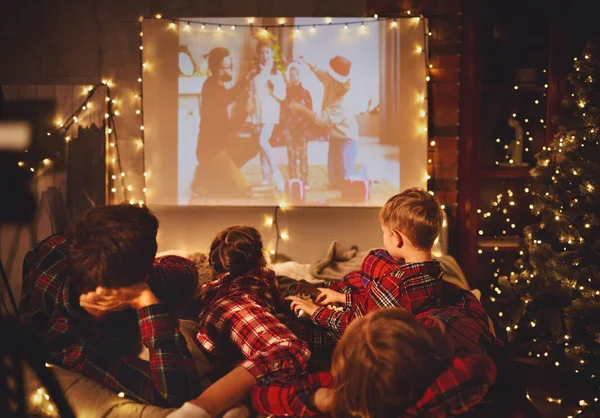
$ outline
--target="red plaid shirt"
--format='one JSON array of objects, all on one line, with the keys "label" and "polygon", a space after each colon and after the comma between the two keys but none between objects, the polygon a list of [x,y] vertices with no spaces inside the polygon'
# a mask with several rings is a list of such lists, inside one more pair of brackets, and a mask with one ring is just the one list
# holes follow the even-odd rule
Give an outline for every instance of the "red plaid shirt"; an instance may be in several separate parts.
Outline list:
[{"label": "red plaid shirt", "polygon": [[340,337],[353,319],[364,316],[370,312],[381,308],[400,307],[425,320],[425,326],[432,326],[436,318],[444,323],[447,332],[452,338],[457,349],[472,352],[491,352],[501,344],[490,331],[488,317],[482,305],[472,293],[443,280],[440,264],[436,261],[417,263],[407,263],[397,262],[384,250],[373,250],[365,258],[360,271],[350,273],[341,281],[331,283],[329,287],[334,290],[346,294],[346,305],[344,311],[339,312],[326,308],[319,308],[312,316],[313,322],[320,326],[330,329],[336,337]]},{"label": "red plaid shirt", "polygon": [[[445,326],[446,332],[454,343],[457,355],[451,368],[441,374],[416,405],[406,411],[403,417],[422,416],[443,416],[464,412],[481,400],[495,379],[496,369],[493,361],[489,356],[503,345],[489,330],[488,317],[479,301],[472,293],[442,280],[442,273],[438,261],[405,264],[395,261],[385,250],[374,250],[367,255],[359,272],[350,273],[342,281],[329,283],[329,288],[347,294],[345,311],[339,312],[320,307],[313,315],[313,321],[330,329],[338,339],[352,320],[379,308],[398,307],[411,311],[425,326],[435,327],[440,320]],[[318,373],[293,382],[287,381],[275,382],[269,387],[257,388],[252,395],[253,406],[257,411],[278,415],[313,416],[317,414],[305,405],[309,395],[318,387],[331,385],[328,374]]]},{"label": "red plaid shirt", "polygon": [[[172,307],[186,296],[193,292],[197,285],[197,270],[190,261],[177,257],[166,257],[156,260],[147,282],[161,303],[136,310],[129,310],[109,315],[97,321],[79,306],[79,296],[71,285],[67,262],[68,241],[63,235],[54,235],[41,242],[25,256],[23,268],[23,285],[20,306],[20,320],[43,343],[48,355],[47,361],[86,376],[117,392],[124,392],[127,396],[136,400],[162,406],[177,406],[197,395],[198,379],[185,339],[178,329],[178,323],[172,312]],[[137,356],[141,349],[140,341],[148,349],[150,362],[142,361]]]},{"label": "red plaid shirt", "polygon": [[[424,393],[417,403],[406,410],[397,418],[432,417],[438,418],[457,415],[466,412],[473,406],[479,403],[496,377],[496,367],[490,357],[482,354],[474,354],[465,356],[457,356],[450,367],[440,375]],[[260,414],[275,416],[314,417],[326,415],[309,408],[309,398],[320,387],[334,388],[334,382],[330,374],[326,372],[308,374],[293,382],[275,382],[266,387],[256,387],[251,394],[252,407]]]},{"label": "red plaid shirt", "polygon": [[262,385],[278,374],[289,376],[304,373],[311,353],[306,343],[298,338],[283,324],[275,316],[281,297],[273,271],[268,270],[250,272],[240,276],[223,275],[216,280],[205,285],[204,292],[202,297],[203,309],[199,317],[199,327],[198,340],[206,352],[214,356],[215,361],[223,369],[227,370],[236,365],[245,367]]}]

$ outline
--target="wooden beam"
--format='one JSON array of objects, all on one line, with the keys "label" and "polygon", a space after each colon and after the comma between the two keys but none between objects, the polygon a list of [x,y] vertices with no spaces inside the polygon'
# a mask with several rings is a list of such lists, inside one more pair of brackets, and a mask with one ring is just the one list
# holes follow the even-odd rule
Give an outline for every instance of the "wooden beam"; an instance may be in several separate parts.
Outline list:
[{"label": "wooden beam", "polygon": [[460,134],[458,146],[459,151],[458,166],[458,206],[457,210],[459,230],[458,239],[454,243],[458,248],[458,254],[459,262],[469,282],[473,285],[477,276],[477,209],[479,197],[479,176],[480,152],[482,129],[482,74],[483,70],[482,59],[482,45],[481,36],[483,21],[483,14],[481,8],[480,0],[463,0],[462,40],[460,86]]}]

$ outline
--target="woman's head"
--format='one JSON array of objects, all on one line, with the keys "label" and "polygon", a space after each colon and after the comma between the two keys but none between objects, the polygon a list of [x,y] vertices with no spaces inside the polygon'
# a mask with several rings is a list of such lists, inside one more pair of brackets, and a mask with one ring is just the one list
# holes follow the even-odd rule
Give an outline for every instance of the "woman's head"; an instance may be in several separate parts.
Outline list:
[{"label": "woman's head", "polygon": [[215,273],[230,273],[237,275],[266,266],[266,262],[263,252],[263,245],[261,235],[255,228],[244,226],[232,226],[220,232],[212,242],[209,257],[209,262]]},{"label": "woman's head", "polygon": [[272,40],[268,38],[262,38],[258,40],[256,48],[256,52],[258,56],[260,64],[264,66],[268,64],[273,61],[274,45]]},{"label": "woman's head", "polygon": [[406,409],[415,404],[440,373],[450,365],[453,355],[453,350],[450,342],[441,329],[424,328],[410,313],[397,308],[379,310],[365,317],[355,320],[347,330],[335,350],[332,363],[332,373],[335,383],[332,414],[334,418],[347,417],[374,418],[394,417],[399,415]]}]

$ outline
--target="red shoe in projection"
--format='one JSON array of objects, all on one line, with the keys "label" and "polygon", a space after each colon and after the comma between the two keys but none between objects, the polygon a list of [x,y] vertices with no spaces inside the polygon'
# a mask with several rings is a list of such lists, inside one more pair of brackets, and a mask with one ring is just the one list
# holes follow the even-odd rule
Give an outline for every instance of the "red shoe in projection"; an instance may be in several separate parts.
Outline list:
[{"label": "red shoe in projection", "polygon": [[299,179],[290,179],[287,181],[286,188],[287,196],[290,202],[295,203],[303,202],[305,199],[305,186],[303,181]]},{"label": "red shoe in projection", "polygon": [[342,200],[347,202],[354,203],[362,203],[367,202],[370,198],[370,181],[365,179],[357,178],[351,178],[343,180],[341,188],[341,194]]}]

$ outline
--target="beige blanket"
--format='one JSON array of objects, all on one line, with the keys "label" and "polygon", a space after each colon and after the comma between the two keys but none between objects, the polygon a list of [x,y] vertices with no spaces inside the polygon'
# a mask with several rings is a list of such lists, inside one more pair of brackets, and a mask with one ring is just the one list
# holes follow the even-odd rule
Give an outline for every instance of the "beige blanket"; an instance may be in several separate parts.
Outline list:
[{"label": "beige blanket", "polygon": [[[348,249],[343,249],[338,241],[333,241],[324,257],[316,261],[309,265],[293,262],[289,262],[278,264],[271,266],[275,271],[278,276],[284,276],[296,280],[304,280],[311,283],[320,283],[326,280],[340,280],[347,274],[353,271],[360,270],[363,260],[371,250],[361,251],[359,252],[357,247],[353,246]],[[440,262],[445,280],[467,290],[471,290],[467,280],[459,265],[453,257],[448,255],[435,258]]]}]

